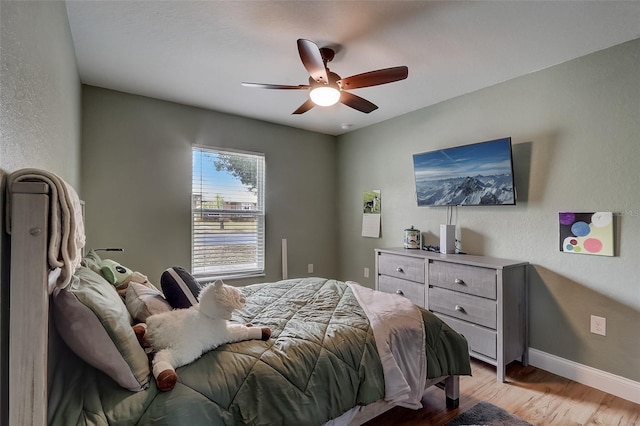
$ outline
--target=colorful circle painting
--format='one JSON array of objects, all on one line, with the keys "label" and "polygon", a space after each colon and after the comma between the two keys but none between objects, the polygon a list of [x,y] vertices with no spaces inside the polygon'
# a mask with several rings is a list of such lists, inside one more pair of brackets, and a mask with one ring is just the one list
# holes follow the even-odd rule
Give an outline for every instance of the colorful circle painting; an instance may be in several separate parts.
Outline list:
[{"label": "colorful circle painting", "polygon": [[600,255],[605,256],[613,256],[613,212],[607,212],[581,213],[565,212],[561,212],[559,215],[560,237],[560,251],[567,253]]}]

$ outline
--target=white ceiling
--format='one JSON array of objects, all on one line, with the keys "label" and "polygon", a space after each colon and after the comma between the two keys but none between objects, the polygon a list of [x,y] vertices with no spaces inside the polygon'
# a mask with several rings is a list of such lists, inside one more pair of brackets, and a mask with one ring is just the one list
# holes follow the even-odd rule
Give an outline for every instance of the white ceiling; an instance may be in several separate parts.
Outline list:
[{"label": "white ceiling", "polygon": [[[640,1],[261,1],[86,1],[67,1],[68,14],[81,80],[87,84],[244,116],[333,135],[363,127],[513,78],[640,37]],[[297,38],[305,38],[337,50],[329,69],[344,77],[376,69],[405,65],[410,69],[407,80],[352,91],[380,108],[366,115],[341,104],[326,108],[316,107],[301,116],[290,114],[307,99],[307,92],[298,90],[271,90],[243,87],[241,81],[290,85],[307,84],[308,75],[299,58],[296,43]]]}]

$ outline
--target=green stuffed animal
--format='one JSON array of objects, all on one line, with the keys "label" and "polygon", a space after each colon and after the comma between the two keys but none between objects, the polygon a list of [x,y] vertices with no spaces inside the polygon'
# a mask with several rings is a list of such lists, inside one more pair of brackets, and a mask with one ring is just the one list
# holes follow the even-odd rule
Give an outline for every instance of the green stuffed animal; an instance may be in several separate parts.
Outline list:
[{"label": "green stuffed animal", "polygon": [[132,270],[124,266],[113,260],[109,259],[104,259],[99,263],[100,268],[100,272],[103,277],[110,283],[116,287],[124,283],[129,281],[130,276],[134,273]]},{"label": "green stuffed animal", "polygon": [[149,282],[147,277],[141,273],[130,269],[111,259],[102,259],[99,264],[101,274],[107,281],[113,285],[121,296],[125,297],[128,286],[130,282],[138,283],[157,290],[155,286]]}]

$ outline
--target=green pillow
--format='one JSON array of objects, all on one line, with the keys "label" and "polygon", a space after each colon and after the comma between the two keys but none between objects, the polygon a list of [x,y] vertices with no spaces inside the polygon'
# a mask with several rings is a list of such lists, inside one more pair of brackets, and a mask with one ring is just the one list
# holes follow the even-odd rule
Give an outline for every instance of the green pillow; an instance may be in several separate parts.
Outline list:
[{"label": "green pillow", "polygon": [[82,265],[75,273],[70,284],[65,288],[56,288],[52,295],[52,309],[56,326],[61,337],[74,352],[88,363],[106,374],[123,387],[132,391],[140,391],[149,386],[150,370],[147,356],[139,343],[131,326],[131,318],[124,303],[113,286],[108,283],[102,276]]}]

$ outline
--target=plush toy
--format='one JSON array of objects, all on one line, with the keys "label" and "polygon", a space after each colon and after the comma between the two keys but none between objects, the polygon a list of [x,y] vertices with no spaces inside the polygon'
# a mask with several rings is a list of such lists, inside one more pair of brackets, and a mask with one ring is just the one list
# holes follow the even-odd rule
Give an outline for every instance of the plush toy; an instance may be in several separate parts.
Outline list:
[{"label": "plush toy", "polygon": [[152,370],[159,390],[166,391],[173,389],[178,378],[175,369],[192,362],[206,352],[226,343],[255,339],[268,340],[271,335],[271,329],[264,327],[260,328],[249,325],[233,324],[229,323],[233,311],[244,306],[245,298],[241,291],[220,281],[204,286],[199,296],[199,303],[187,309],[177,309],[172,311],[149,316],[144,324],[136,324],[133,329],[142,344],[150,346],[155,352],[152,364]]},{"label": "plush toy", "polygon": [[111,259],[102,259],[99,263],[100,274],[110,283],[115,287],[121,297],[125,297],[126,291],[130,282],[139,283],[151,288],[157,290],[155,286],[149,282],[147,277],[141,273],[130,269]]}]

